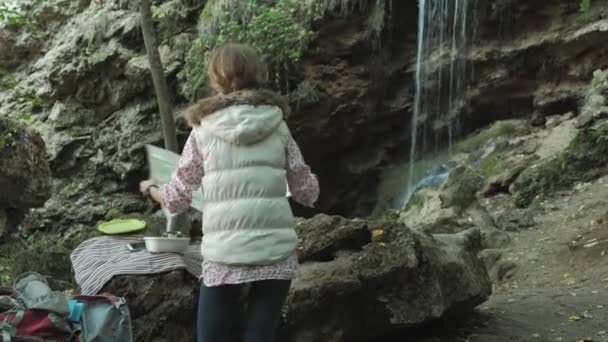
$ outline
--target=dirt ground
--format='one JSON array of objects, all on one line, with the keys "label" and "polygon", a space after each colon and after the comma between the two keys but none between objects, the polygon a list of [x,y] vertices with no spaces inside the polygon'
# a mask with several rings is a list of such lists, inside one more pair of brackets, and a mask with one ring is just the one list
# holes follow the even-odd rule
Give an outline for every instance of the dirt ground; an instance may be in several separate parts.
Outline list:
[{"label": "dirt ground", "polygon": [[[513,261],[518,265],[507,280],[495,286],[494,293],[490,300],[479,307],[478,311],[461,321],[443,322],[424,331],[421,337],[411,337],[414,341],[427,342],[443,341],[448,342],[556,341],[575,342],[608,342],[608,176],[591,183],[577,185],[573,190],[554,194],[544,200],[534,216],[535,226],[528,230],[511,233],[513,241],[504,251],[503,257]],[[402,337],[394,341],[406,341]]]}]

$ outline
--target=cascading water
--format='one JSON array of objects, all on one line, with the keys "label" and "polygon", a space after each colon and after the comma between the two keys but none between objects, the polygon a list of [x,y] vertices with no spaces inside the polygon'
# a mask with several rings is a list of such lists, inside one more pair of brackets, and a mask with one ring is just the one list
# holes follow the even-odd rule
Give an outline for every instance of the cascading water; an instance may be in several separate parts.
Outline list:
[{"label": "cascading water", "polygon": [[411,126],[411,140],[408,185],[403,201],[406,202],[417,187],[420,177],[416,172],[415,167],[417,158],[421,153],[436,152],[446,147],[451,151],[453,143],[461,133],[462,128],[458,116],[465,104],[467,80],[471,70],[467,70],[467,58],[469,43],[475,39],[477,25],[476,20],[477,0],[419,0],[418,38],[415,77],[416,89]]}]

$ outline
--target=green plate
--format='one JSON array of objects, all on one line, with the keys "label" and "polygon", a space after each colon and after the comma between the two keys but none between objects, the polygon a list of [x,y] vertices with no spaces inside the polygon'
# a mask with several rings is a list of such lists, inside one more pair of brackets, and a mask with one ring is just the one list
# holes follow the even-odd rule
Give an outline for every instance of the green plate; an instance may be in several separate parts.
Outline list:
[{"label": "green plate", "polygon": [[144,221],[135,219],[115,219],[110,221],[98,224],[97,229],[103,233],[111,235],[131,233],[143,230],[146,226],[146,223]]}]

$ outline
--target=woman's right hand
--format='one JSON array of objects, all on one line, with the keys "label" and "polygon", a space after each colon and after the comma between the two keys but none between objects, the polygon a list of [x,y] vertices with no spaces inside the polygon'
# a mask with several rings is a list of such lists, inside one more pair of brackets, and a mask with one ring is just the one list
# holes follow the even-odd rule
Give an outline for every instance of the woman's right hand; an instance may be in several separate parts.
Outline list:
[{"label": "woman's right hand", "polygon": [[154,184],[155,183],[151,180],[149,179],[147,180],[141,181],[139,185],[140,189],[140,192],[145,195],[149,194],[150,189]]}]

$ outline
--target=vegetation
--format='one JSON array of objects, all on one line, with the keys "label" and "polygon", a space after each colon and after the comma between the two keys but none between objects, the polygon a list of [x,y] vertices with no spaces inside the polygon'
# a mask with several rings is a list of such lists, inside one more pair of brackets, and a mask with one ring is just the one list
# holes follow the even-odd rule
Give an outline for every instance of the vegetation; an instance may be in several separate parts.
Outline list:
[{"label": "vegetation", "polygon": [[18,81],[14,79],[11,75],[0,70],[0,92],[8,92],[14,102],[19,105],[21,109],[16,114],[14,118],[17,121],[12,121],[0,122],[0,151],[4,148],[13,146],[15,142],[15,135],[18,129],[17,124],[29,124],[33,116],[31,110],[37,107],[42,108],[46,108],[50,105],[38,96],[32,91],[26,89],[20,85]]},{"label": "vegetation", "polygon": [[485,179],[498,174],[503,170],[504,165],[504,161],[496,154],[492,154],[486,158],[482,163],[481,169]]},{"label": "vegetation", "polygon": [[311,80],[305,80],[301,82],[292,94],[290,94],[291,99],[295,102],[297,107],[301,105],[306,105],[312,103],[316,103],[327,94],[327,91],[322,83],[317,81]]},{"label": "vegetation", "polygon": [[4,257],[0,257],[0,286],[8,287],[12,285],[11,282],[12,269],[11,266],[10,259]]},{"label": "vegetation", "polygon": [[10,92],[11,97],[16,101],[22,103],[26,103],[30,104],[34,106],[43,107],[47,107],[50,105],[36,95],[34,91],[28,90],[21,86],[17,80],[9,74],[0,70],[0,91],[5,91]]},{"label": "vegetation", "polygon": [[591,0],[580,0],[580,9],[581,13],[585,14],[589,13],[591,6]]},{"label": "vegetation", "polygon": [[260,1],[251,0],[238,8],[229,8],[226,1],[218,0],[207,5],[200,17],[200,35],[194,42],[187,58],[185,74],[193,97],[207,83],[206,68],[206,59],[213,48],[227,42],[236,41],[254,46],[269,66],[269,78],[276,87],[287,87],[287,72],[293,64],[299,61],[308,44],[311,33],[305,24],[298,19],[299,12],[291,1],[285,0],[280,1],[275,5],[269,5]]},{"label": "vegetation", "polygon": [[6,1],[0,1],[0,26],[6,26],[10,28],[21,27],[30,23],[26,14],[21,11],[13,6],[9,5]]},{"label": "vegetation", "polygon": [[38,33],[37,27],[37,23],[30,12],[30,8],[25,8],[18,0],[12,2],[5,0],[0,0],[0,28],[6,28],[12,30],[18,30],[24,28],[34,33]]},{"label": "vegetation", "polygon": [[14,146],[18,140],[19,133],[22,129],[17,121],[13,121],[12,119],[4,118],[0,118],[0,152],[5,148],[9,148]]}]

